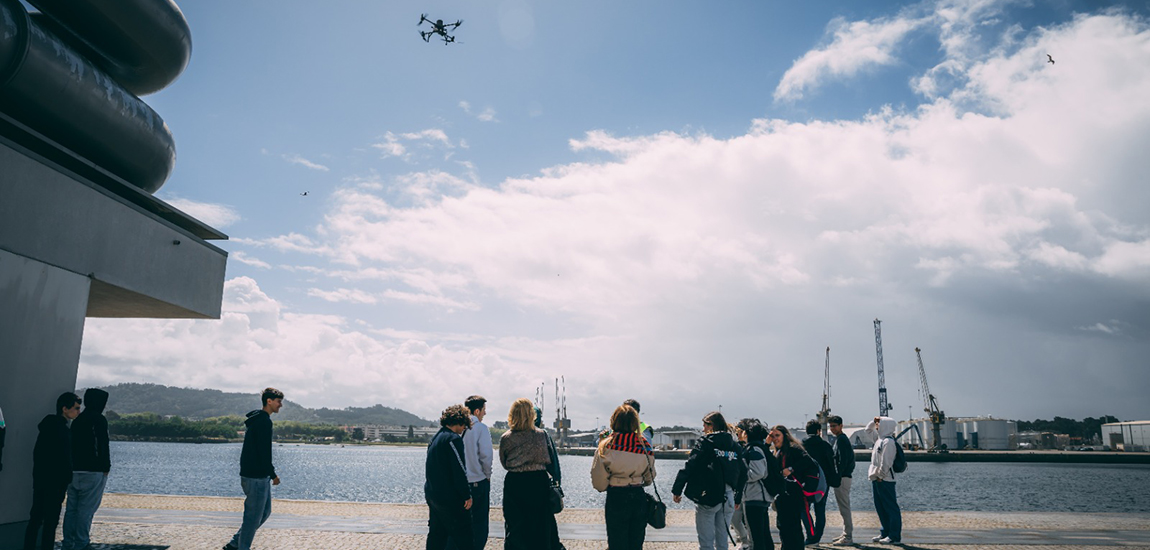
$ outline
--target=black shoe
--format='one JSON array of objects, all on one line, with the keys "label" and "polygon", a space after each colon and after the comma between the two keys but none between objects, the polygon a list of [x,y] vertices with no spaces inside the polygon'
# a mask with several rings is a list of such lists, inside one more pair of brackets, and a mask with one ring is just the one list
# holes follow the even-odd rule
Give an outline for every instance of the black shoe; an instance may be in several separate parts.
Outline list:
[{"label": "black shoe", "polygon": [[222,549],[223,550],[238,550],[238,547],[233,545],[229,542],[229,543],[225,545]]}]

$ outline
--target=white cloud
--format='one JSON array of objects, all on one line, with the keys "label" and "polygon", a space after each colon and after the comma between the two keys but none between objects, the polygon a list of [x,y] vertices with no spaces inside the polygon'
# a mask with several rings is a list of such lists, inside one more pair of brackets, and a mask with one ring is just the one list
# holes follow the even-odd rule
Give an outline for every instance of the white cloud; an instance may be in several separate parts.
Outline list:
[{"label": "white cloud", "polygon": [[833,39],[829,45],[805,53],[784,75],[774,93],[775,100],[794,100],[803,97],[804,92],[819,86],[825,79],[850,77],[870,68],[894,63],[893,51],[908,34],[922,24],[922,20],[898,17],[891,19],[848,22],[839,18],[831,23]]},{"label": "white cloud", "polygon": [[283,155],[282,157],[290,163],[300,165],[310,169],[326,172],[330,170],[327,166],[313,162],[298,155]]},{"label": "white cloud", "polygon": [[229,226],[241,220],[241,216],[233,207],[221,204],[202,202],[180,198],[169,198],[164,201],[178,209],[213,227],[220,228]]},{"label": "white cloud", "polygon": [[432,128],[420,131],[396,134],[389,131],[384,136],[383,141],[372,144],[371,147],[379,150],[384,158],[391,157],[397,157],[411,161],[413,154],[411,148],[413,146],[425,149],[430,149],[436,146],[449,149],[454,147],[447,135],[442,129]]},{"label": "white cloud", "polygon": [[271,265],[259,259],[247,256],[247,254],[241,251],[236,251],[229,254],[229,258],[254,267],[258,267],[264,269],[270,269]]}]

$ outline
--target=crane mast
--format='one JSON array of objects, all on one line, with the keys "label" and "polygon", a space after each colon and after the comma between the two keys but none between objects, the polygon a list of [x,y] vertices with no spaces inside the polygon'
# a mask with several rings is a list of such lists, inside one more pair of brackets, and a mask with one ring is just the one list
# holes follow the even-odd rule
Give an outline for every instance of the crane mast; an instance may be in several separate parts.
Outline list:
[{"label": "crane mast", "polygon": [[881,334],[881,321],[876,318],[874,322],[878,375],[879,409],[879,416],[887,416],[892,407],[888,401],[884,370]]},{"label": "crane mast", "polygon": [[919,368],[920,380],[924,402],[924,411],[928,414],[932,427],[933,442],[929,450],[933,451],[937,451],[943,448],[941,440],[941,425],[945,423],[946,418],[944,412],[940,410],[935,397],[931,392],[928,383],[921,355],[921,349],[916,347],[915,350]]},{"label": "crane mast", "polygon": [[828,345],[826,349],[824,380],[824,390],[822,398],[822,406],[817,416],[819,422],[822,426],[824,437],[829,433],[828,426],[828,422],[831,410],[829,405],[830,391],[830,374],[829,353],[830,349]]}]

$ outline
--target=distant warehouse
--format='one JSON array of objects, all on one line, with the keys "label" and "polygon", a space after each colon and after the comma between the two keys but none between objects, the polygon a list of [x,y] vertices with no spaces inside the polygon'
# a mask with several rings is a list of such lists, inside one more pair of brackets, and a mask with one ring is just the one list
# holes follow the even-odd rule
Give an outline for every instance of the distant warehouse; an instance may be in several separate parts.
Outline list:
[{"label": "distant warehouse", "polygon": [[1101,433],[1103,444],[1114,450],[1129,451],[1147,451],[1150,447],[1150,421],[1133,421],[1129,422],[1123,422],[1102,424]]}]

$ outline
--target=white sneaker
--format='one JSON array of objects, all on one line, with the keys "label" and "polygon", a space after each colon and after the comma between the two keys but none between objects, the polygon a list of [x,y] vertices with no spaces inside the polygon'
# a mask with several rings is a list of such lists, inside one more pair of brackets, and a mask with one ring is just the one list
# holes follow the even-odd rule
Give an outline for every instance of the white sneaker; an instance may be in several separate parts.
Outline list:
[{"label": "white sneaker", "polygon": [[894,542],[889,536],[887,537],[883,537],[877,541],[875,541],[881,544],[894,544]]},{"label": "white sneaker", "polygon": [[880,535],[872,538],[872,542],[879,542],[885,538],[887,538]]}]

